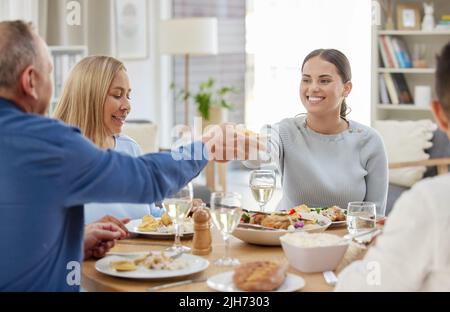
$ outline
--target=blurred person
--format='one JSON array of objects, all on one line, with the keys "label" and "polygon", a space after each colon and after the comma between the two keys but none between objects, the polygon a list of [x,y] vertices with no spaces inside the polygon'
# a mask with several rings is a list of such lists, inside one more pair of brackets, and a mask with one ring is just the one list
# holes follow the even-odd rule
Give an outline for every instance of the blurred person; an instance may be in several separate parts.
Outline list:
[{"label": "blurred person", "polygon": [[[403,193],[394,206],[387,220],[382,234],[378,236],[375,245],[369,249],[364,258],[349,265],[339,275],[336,291],[450,291],[450,173],[441,176],[425,179],[417,183],[408,191]],[[445,132],[450,140],[450,41],[442,50],[437,60],[436,83],[436,93],[439,100],[432,103],[432,111],[436,121],[441,130]]]}]

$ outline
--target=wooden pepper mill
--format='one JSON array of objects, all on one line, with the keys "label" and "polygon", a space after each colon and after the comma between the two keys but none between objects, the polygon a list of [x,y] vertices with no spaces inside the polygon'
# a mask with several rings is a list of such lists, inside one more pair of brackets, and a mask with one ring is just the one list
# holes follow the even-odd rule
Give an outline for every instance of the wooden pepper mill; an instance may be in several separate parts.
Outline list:
[{"label": "wooden pepper mill", "polygon": [[212,252],[212,245],[211,228],[210,230],[211,222],[210,224],[211,216],[209,211],[206,207],[204,203],[202,206],[195,211],[193,215],[194,225],[194,233],[192,249],[192,254],[199,255],[206,255]]}]

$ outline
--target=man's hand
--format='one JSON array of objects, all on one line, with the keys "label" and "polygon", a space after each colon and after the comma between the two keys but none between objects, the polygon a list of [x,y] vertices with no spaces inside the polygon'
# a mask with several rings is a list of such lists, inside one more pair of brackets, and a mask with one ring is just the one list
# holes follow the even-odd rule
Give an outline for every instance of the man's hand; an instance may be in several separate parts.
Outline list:
[{"label": "man's hand", "polygon": [[115,240],[123,238],[127,235],[121,228],[113,223],[92,223],[85,226],[84,241],[84,260],[88,259],[92,257],[96,258],[100,258],[104,256],[115,244]]},{"label": "man's hand", "polygon": [[208,154],[208,159],[220,162],[225,162],[231,160],[252,160],[252,158],[257,159],[257,152],[266,150],[266,146],[262,144],[259,136],[250,132],[243,126],[237,126],[228,122],[227,124],[213,125],[208,127],[206,133],[203,135],[202,140],[206,147]]},{"label": "man's hand", "polygon": [[131,220],[128,218],[126,218],[118,219],[110,215],[105,215],[105,216],[98,220],[93,223],[112,223],[116,225],[122,229],[127,235],[129,234],[128,230],[125,225],[126,224]]}]

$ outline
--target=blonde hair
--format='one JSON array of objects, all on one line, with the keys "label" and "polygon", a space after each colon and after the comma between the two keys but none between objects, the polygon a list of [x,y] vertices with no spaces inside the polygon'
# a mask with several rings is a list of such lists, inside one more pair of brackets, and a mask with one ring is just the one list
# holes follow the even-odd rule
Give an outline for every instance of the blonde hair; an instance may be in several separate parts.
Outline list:
[{"label": "blonde hair", "polygon": [[100,147],[104,147],[108,135],[104,121],[104,106],[110,86],[116,75],[120,70],[127,71],[122,62],[114,58],[106,56],[92,56],[85,58],[75,65],[66,81],[60,98],[53,116],[61,120],[70,125],[78,127],[81,131],[83,135],[90,139],[93,143]]}]

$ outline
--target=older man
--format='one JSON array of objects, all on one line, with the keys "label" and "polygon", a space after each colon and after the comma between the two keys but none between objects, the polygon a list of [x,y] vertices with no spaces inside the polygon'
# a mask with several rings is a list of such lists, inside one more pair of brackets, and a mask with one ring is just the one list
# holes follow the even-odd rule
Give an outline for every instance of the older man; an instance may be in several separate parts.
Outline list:
[{"label": "older man", "polygon": [[[378,238],[375,246],[370,249],[363,260],[354,262],[343,270],[340,275],[336,290],[341,291],[450,291],[450,174],[441,176],[419,182],[412,189],[401,196],[390,215],[383,234]],[[443,49],[437,61],[436,84],[436,91],[439,101],[433,103],[432,108],[435,118],[441,129],[450,137],[450,41]]]},{"label": "older man", "polygon": [[[23,291],[79,291],[79,285],[72,285],[67,277],[73,268],[69,263],[82,261],[83,229],[83,204],[90,202],[121,202],[148,203],[161,200],[168,194],[176,191],[201,172],[208,160],[174,160],[170,153],[153,154],[135,158],[110,151],[99,150],[81,135],[79,130],[42,116],[46,113],[52,92],[51,78],[52,62],[45,43],[30,26],[20,21],[0,23],[0,234],[2,238],[0,242],[0,290]],[[232,130],[233,139],[228,146],[216,139],[222,137],[213,135],[180,149],[180,153],[192,155],[191,151],[204,151],[205,143],[215,147],[215,153],[209,153],[209,159],[234,148],[236,141],[243,138]],[[97,234],[101,231],[115,233],[111,239],[120,237],[119,230],[110,226],[91,229]],[[225,127],[220,127],[221,134],[225,135]],[[88,237],[85,246],[96,242],[92,242]],[[95,254],[96,250],[88,249],[87,253]]]}]

